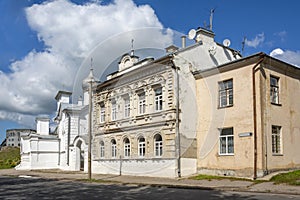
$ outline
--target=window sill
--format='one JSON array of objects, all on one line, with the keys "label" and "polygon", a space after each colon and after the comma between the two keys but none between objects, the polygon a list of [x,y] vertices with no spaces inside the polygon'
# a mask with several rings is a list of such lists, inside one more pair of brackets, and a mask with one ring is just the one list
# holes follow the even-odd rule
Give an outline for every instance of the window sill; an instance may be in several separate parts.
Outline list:
[{"label": "window sill", "polygon": [[278,103],[271,102],[272,105],[278,106],[282,106],[282,104]]},{"label": "window sill", "polygon": [[219,106],[218,105],[218,109],[221,109],[233,107],[233,103],[232,105],[222,106],[223,107]]},{"label": "window sill", "polygon": [[273,153],[272,156],[283,156],[283,154],[281,153]]},{"label": "window sill", "polygon": [[234,152],[233,154],[220,154],[219,152],[219,156],[234,156]]}]

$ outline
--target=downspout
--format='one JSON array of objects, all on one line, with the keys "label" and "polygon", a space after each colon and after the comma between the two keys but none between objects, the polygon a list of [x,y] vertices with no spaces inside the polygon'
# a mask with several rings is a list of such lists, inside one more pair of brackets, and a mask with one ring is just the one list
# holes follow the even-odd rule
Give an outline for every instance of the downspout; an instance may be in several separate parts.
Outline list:
[{"label": "downspout", "polygon": [[179,104],[180,106],[179,97],[179,67],[178,67],[173,63],[172,67],[175,69],[176,83],[176,129],[175,127],[177,142],[176,140],[177,146],[176,145],[177,155],[177,171],[179,179],[181,176],[181,143],[179,127]]},{"label": "downspout", "polygon": [[66,114],[68,118],[68,129],[67,144],[67,164],[69,167],[69,156],[70,158],[69,151],[70,139],[70,135],[71,123],[71,119],[70,114],[66,112]]},{"label": "downspout", "polygon": [[264,59],[264,54],[261,54],[261,57],[257,63],[253,66],[252,71],[252,80],[253,98],[253,114],[254,132],[254,165],[253,169],[254,169],[253,179],[256,180],[257,178],[257,118],[256,101],[256,88],[255,77],[256,67],[260,65],[260,64]]}]

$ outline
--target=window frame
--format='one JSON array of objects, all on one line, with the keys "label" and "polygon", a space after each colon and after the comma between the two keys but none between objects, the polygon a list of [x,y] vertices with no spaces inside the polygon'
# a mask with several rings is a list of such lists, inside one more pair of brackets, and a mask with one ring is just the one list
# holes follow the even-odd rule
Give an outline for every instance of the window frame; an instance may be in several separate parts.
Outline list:
[{"label": "window frame", "polygon": [[125,98],[124,99],[124,118],[129,118],[130,116],[130,99],[131,98],[127,97]]},{"label": "window frame", "polygon": [[[223,156],[230,155],[234,155],[234,131],[233,127],[227,127],[225,128],[220,128],[219,131],[219,155]],[[228,130],[231,130],[231,134],[227,134],[224,132]],[[229,139],[232,139],[232,147],[230,147]],[[223,146],[225,140],[225,153],[223,150],[224,147]],[[232,151],[230,151],[230,148],[232,148]]]},{"label": "window frame", "polygon": [[[146,141],[144,137],[139,137],[138,142],[138,156],[141,157],[145,157],[146,151]],[[140,140],[143,139],[143,141]]]},{"label": "window frame", "polygon": [[104,158],[105,156],[105,145],[103,141],[101,141],[100,144],[100,158]]},{"label": "window frame", "polygon": [[104,123],[105,121],[105,106],[101,105],[103,106],[100,106],[100,123]]},{"label": "window frame", "polygon": [[111,141],[111,156],[112,158],[116,158],[117,156],[117,146],[116,141],[117,140],[113,139]]},{"label": "window frame", "polygon": [[[274,125],[272,125],[271,130],[271,146],[272,154],[275,155],[282,155],[283,151],[281,150],[283,149],[282,146],[282,126]],[[275,130],[276,128],[278,132],[274,133],[273,130]],[[275,142],[274,140],[275,138]]]},{"label": "window frame", "polygon": [[117,105],[115,99],[113,102],[112,100],[111,107],[111,119],[112,121],[116,121],[117,119]]},{"label": "window frame", "polygon": [[[155,105],[154,109],[156,112],[164,110],[163,109],[163,91],[162,87],[156,87],[158,88],[154,88],[154,107]],[[157,92],[158,91],[160,92]]]},{"label": "window frame", "polygon": [[143,92],[137,95],[139,96],[138,103],[138,113],[141,115],[146,113],[146,97],[145,92]]},{"label": "window frame", "polygon": [[131,147],[129,138],[126,137],[123,141],[124,145],[124,158],[129,158],[131,154]]},{"label": "window frame", "polygon": [[[234,103],[233,85],[233,78],[221,81],[218,82],[218,108],[221,108],[232,107]],[[224,96],[226,101],[224,105],[223,104]],[[231,87],[228,86],[230,85],[229,83],[231,82]]]},{"label": "window frame", "polygon": [[[163,140],[161,134],[156,134],[154,137],[154,156],[157,157],[162,157],[163,153]],[[157,137],[159,136],[161,140],[158,140]]]},{"label": "window frame", "polygon": [[[280,105],[280,99],[279,97],[280,93],[280,78],[276,76],[272,75],[270,75],[270,100],[271,104]],[[274,85],[272,80],[275,80],[276,82]]]}]

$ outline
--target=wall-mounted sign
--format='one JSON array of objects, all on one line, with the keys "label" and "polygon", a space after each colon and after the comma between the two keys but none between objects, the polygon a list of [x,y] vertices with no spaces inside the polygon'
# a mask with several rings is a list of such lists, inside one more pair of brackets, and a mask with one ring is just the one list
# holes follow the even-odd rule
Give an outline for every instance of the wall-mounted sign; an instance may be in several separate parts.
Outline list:
[{"label": "wall-mounted sign", "polygon": [[252,136],[252,132],[247,132],[243,133],[239,133],[239,137],[248,137]]}]

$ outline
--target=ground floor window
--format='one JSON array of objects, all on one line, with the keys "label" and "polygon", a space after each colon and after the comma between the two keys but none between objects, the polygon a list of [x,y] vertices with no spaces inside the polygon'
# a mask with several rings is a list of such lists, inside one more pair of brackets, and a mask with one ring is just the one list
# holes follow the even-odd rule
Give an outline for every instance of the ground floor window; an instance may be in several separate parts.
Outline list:
[{"label": "ground floor window", "polygon": [[234,138],[233,129],[232,127],[230,128],[224,128],[220,130],[219,143],[220,143],[219,154],[222,155],[230,155],[234,154]]},{"label": "ground floor window", "polygon": [[104,142],[102,140],[100,143],[100,157],[103,158],[104,158],[105,154]]},{"label": "ground floor window", "polygon": [[141,137],[140,137],[138,141],[138,152],[140,157],[144,157],[145,155],[145,138]]},{"label": "ground floor window", "polygon": [[113,139],[111,141],[111,154],[112,158],[115,158],[117,155],[117,150],[116,141],[117,140]]},{"label": "ground floor window", "polygon": [[160,157],[158,156],[162,156],[163,152],[163,143],[162,138],[160,134],[156,134],[154,137],[155,143],[155,156]]},{"label": "ground floor window", "polygon": [[124,157],[127,157],[127,159],[130,155],[130,142],[128,138],[125,138],[124,141]]},{"label": "ground floor window", "polygon": [[278,126],[272,125],[272,153],[275,154],[280,154],[282,153],[281,148],[281,126]]}]

